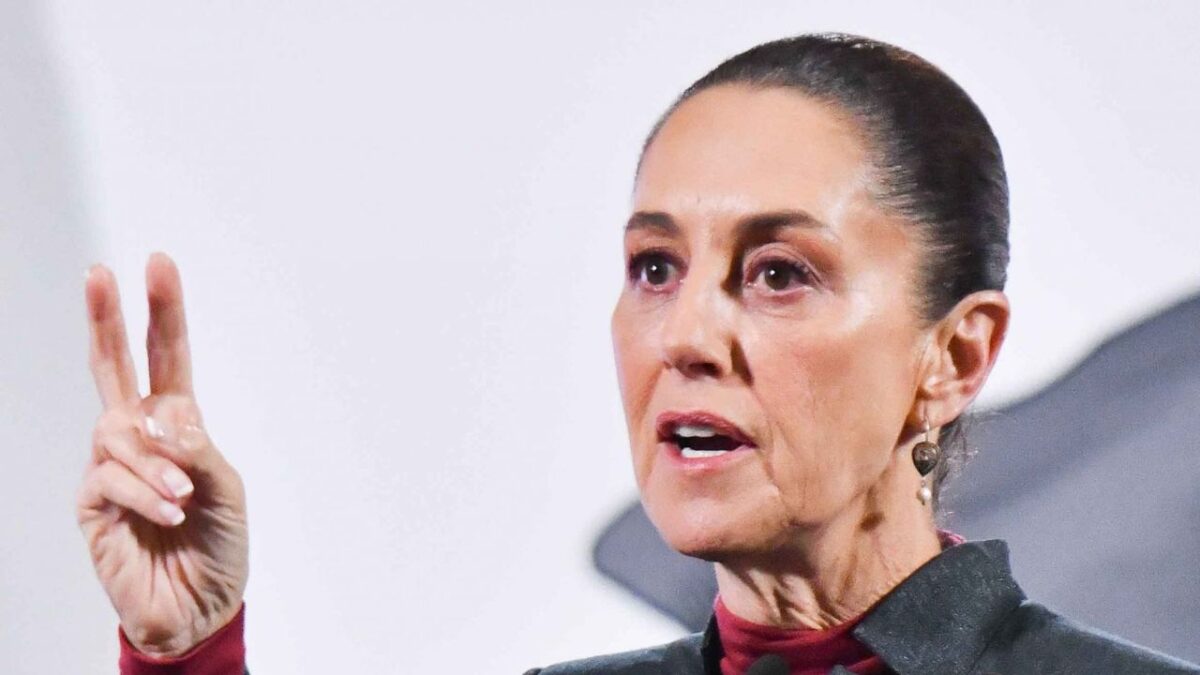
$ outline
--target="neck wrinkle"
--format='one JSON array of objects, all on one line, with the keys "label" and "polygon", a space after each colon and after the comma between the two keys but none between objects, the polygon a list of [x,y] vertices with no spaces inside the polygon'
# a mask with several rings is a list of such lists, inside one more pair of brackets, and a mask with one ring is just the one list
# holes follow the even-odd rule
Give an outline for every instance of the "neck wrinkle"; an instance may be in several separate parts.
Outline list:
[{"label": "neck wrinkle", "polygon": [[918,508],[915,496],[909,508],[895,509],[884,517],[874,508],[859,508],[853,516],[806,533],[793,547],[769,555],[716,562],[716,574],[720,598],[732,614],[752,623],[781,628],[823,630],[843,624],[860,616],[919,567],[937,555],[942,547],[929,510]]}]

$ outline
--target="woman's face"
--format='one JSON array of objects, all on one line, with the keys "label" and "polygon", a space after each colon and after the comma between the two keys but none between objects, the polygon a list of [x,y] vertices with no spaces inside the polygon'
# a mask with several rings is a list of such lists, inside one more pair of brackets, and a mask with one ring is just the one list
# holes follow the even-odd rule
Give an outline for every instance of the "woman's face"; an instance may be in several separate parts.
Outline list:
[{"label": "woman's face", "polygon": [[628,277],[612,318],[614,346],[636,477],[647,513],[670,544],[679,551],[712,560],[785,548],[799,534],[828,524],[837,516],[867,509],[885,476],[907,469],[897,447],[913,433],[911,418],[921,359],[929,334],[916,311],[919,248],[908,225],[876,205],[869,193],[867,150],[855,126],[835,110],[792,91],[725,85],[699,93],[676,109],[645,153],[636,183],[633,214],[624,235]]}]

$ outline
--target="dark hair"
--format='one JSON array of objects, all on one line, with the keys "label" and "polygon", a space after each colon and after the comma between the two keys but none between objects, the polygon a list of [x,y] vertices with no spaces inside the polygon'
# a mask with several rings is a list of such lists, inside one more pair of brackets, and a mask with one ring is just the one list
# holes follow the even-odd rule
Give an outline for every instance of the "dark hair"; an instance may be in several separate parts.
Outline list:
[{"label": "dark hair", "polygon": [[[642,148],[643,155],[671,113],[695,94],[718,85],[735,84],[754,87],[791,89],[816,100],[836,105],[862,128],[872,157],[874,195],[878,202],[915,225],[927,250],[920,271],[919,311],[930,322],[940,319],[966,295],[979,290],[1004,288],[1009,255],[1007,182],[999,144],[981,111],[957,84],[932,64],[899,47],[862,37],[844,34],[808,34],[758,45],[723,62],[684,91],[655,125]],[[955,464],[961,464],[967,454],[960,417],[942,426],[940,440],[945,455],[932,476],[935,506],[942,482]]]}]

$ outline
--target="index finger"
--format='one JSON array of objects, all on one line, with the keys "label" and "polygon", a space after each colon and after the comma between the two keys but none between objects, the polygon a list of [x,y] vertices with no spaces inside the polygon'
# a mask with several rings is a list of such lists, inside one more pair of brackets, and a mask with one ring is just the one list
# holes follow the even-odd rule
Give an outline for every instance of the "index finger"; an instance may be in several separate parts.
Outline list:
[{"label": "index finger", "polygon": [[146,282],[149,307],[149,324],[147,332],[147,347],[151,392],[155,394],[172,393],[190,394],[192,390],[191,362],[183,300],[182,286],[178,270],[171,258],[164,253],[156,252],[149,259],[146,270]]},{"label": "index finger", "polygon": [[123,403],[138,400],[137,379],[128,345],[116,281],[111,271],[102,265],[94,265],[88,272],[85,283],[85,291],[90,337],[90,366],[104,408],[112,408]]}]

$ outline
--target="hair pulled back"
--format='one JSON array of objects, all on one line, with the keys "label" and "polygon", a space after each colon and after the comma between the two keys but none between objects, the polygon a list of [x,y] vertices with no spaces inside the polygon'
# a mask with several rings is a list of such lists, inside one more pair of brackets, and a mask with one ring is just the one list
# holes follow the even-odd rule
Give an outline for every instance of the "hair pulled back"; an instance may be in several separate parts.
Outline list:
[{"label": "hair pulled back", "polygon": [[[1008,232],[1009,214],[1007,181],[999,145],[985,117],[964,90],[934,65],[899,47],[858,36],[835,33],[801,35],[761,44],[726,60],[686,89],[655,125],[643,147],[643,154],[676,107],[699,92],[724,84],[788,89],[843,110],[862,129],[871,158],[873,195],[879,204],[906,219],[915,227],[924,250],[920,265],[917,305],[925,321],[938,321],[969,293],[987,289],[1003,290],[1009,256]],[[961,417],[942,426],[939,439],[946,456],[931,477],[935,504],[943,482],[953,466],[961,463],[966,455]]]}]

